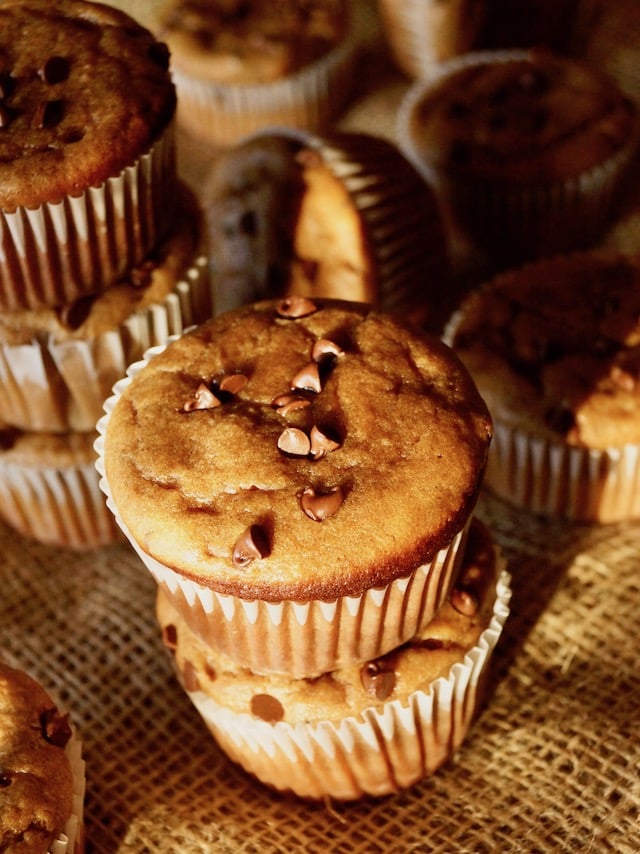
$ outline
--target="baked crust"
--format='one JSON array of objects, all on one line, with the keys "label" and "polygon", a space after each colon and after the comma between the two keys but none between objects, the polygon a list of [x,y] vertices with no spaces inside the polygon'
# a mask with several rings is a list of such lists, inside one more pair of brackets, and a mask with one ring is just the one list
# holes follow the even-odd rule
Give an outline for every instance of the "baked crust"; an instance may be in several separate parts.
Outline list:
[{"label": "baked crust", "polygon": [[[116,506],[132,536],[144,551],[182,574],[223,593],[269,601],[323,599],[359,593],[410,574],[448,544],[465,525],[477,498],[491,436],[491,419],[472,381],[454,354],[438,340],[409,331],[393,319],[357,304],[292,298],[284,301],[266,301],[223,314],[175,341],[146,365],[117,401],[105,429],[104,458],[107,480]],[[288,440],[311,436],[314,426],[337,446],[322,452],[293,448]],[[247,530],[259,533],[258,556],[239,564],[238,551]],[[205,397],[215,391],[223,402],[218,407],[197,409],[202,384]],[[239,373],[241,378],[236,392],[230,395],[219,388]],[[304,409],[280,405],[285,397],[309,402]],[[314,349],[326,340],[338,346],[338,355]],[[310,307],[301,317],[290,314],[299,306]]]},{"label": "baked crust", "polygon": [[59,201],[66,196],[77,196],[88,187],[99,185],[147,152],[175,115],[175,90],[168,70],[169,58],[167,47],[123,12],[103,4],[76,0],[7,0],[0,5],[0,43],[3,59],[1,75],[0,206],[7,211]]}]

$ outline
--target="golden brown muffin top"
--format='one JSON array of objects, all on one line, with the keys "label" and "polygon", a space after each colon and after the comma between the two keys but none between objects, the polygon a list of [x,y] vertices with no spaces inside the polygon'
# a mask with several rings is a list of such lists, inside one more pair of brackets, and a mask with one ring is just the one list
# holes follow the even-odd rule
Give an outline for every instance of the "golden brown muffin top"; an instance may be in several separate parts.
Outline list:
[{"label": "golden brown muffin top", "polygon": [[453,323],[452,345],[471,372],[496,421],[541,436],[583,446],[602,449],[640,442],[640,259],[602,250],[536,262],[521,269],[502,274],[466,299]]},{"label": "golden brown muffin top", "polygon": [[345,0],[200,0],[172,0],[161,13],[159,27],[159,34],[170,45],[173,64],[184,73],[199,78],[228,84],[259,83],[269,82],[293,73],[320,59],[344,39],[348,24],[348,14]]},{"label": "golden brown muffin top", "polygon": [[160,136],[175,112],[175,92],[168,69],[169,55],[166,47],[123,12],[106,5],[78,0],[2,0],[0,10],[0,207],[13,211],[17,206],[36,207],[44,202],[54,203],[69,195],[77,195],[90,186],[98,186],[144,154]]},{"label": "golden brown muffin top", "polygon": [[491,536],[482,524],[473,519],[459,576],[449,598],[418,636],[389,653],[374,660],[345,667],[312,679],[293,679],[281,674],[258,675],[237,666],[213,647],[205,643],[189,629],[164,592],[160,591],[157,598],[157,614],[164,644],[176,656],[174,661],[180,680],[187,691],[202,690],[216,702],[238,714],[251,714],[270,723],[284,721],[290,724],[328,720],[338,721],[348,716],[361,714],[364,709],[395,700],[404,701],[415,690],[427,690],[435,679],[447,675],[451,667],[464,659],[490,621],[496,597],[497,555]]},{"label": "golden brown muffin top", "polygon": [[43,688],[27,674],[0,662],[0,851],[23,851],[32,854],[45,853],[62,831],[72,812],[73,782],[71,768],[64,749],[72,734],[66,715],[62,715]]},{"label": "golden brown muffin top", "polygon": [[110,330],[118,328],[132,313],[163,301],[195,260],[204,237],[202,214],[197,198],[185,184],[179,184],[172,200],[175,210],[170,230],[161,243],[143,260],[129,269],[121,278],[104,291],[80,298],[72,303],[54,308],[0,313],[0,345],[11,346],[25,345],[37,340],[57,342],[92,339]]},{"label": "golden brown muffin top", "polygon": [[477,497],[492,431],[487,410],[468,374],[451,351],[438,340],[409,331],[392,319],[354,303],[290,299],[252,304],[219,316],[175,341],[149,362],[118,399],[106,429],[104,457],[108,481],[119,513],[142,549],[162,562],[216,590],[269,601],[319,599],[359,593],[407,575],[434,556],[464,526]]},{"label": "golden brown muffin top", "polygon": [[605,162],[628,144],[636,132],[637,110],[614,82],[593,68],[574,60],[542,51],[532,51],[526,57],[490,61],[473,61],[449,74],[445,74],[423,92],[409,118],[411,138],[425,161],[443,173],[501,182],[531,183],[567,180]]}]

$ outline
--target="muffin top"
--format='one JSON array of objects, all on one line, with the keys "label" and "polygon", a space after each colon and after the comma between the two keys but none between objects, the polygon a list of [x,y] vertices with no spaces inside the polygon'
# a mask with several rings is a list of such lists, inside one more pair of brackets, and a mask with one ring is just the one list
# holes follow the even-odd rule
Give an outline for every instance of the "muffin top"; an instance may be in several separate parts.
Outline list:
[{"label": "muffin top", "polygon": [[593,68],[574,60],[539,50],[497,58],[491,53],[470,54],[464,62],[453,65],[432,83],[423,87],[407,118],[407,132],[420,157],[438,172],[499,182],[531,183],[567,180],[605,162],[623,148],[636,135],[637,109],[613,81]]},{"label": "muffin top", "polygon": [[104,467],[115,505],[136,543],[154,558],[209,587],[249,599],[309,601],[359,593],[407,575],[444,548],[465,525],[477,497],[491,436],[491,420],[471,378],[448,347],[360,304],[293,297],[249,305],[221,315],[184,335],[151,359],[118,398],[104,431]]},{"label": "muffin top", "polygon": [[448,339],[473,376],[496,421],[549,439],[599,449],[640,442],[640,260],[603,249],[543,260],[501,275],[466,298],[452,322]]},{"label": "muffin top", "polygon": [[11,212],[18,206],[35,207],[43,203],[56,203],[67,195],[77,195],[90,186],[98,186],[130,164],[149,149],[173,117],[175,109],[175,91],[168,69],[168,48],[123,12],[106,5],[78,0],[3,0],[0,9],[0,207]]},{"label": "muffin top", "polygon": [[48,852],[51,844],[62,832],[72,812],[73,782],[71,768],[64,749],[71,736],[71,731],[66,715],[61,714],[43,688],[27,674],[0,662],[0,851]]},{"label": "muffin top", "polygon": [[471,524],[460,573],[449,598],[417,637],[375,660],[348,666],[312,679],[293,679],[280,674],[259,675],[235,665],[217,650],[204,642],[189,629],[162,590],[157,596],[157,614],[164,644],[174,655],[177,672],[187,691],[203,690],[218,703],[238,714],[250,714],[271,723],[282,721],[291,724],[340,719],[361,714],[364,709],[394,700],[404,701],[415,690],[428,691],[433,680],[447,675],[454,664],[463,660],[490,622],[495,602],[498,559],[496,550],[488,530],[474,518]]},{"label": "muffin top", "polygon": [[348,28],[348,9],[345,0],[209,0],[172,0],[162,11],[158,28],[160,35],[170,46],[174,65],[184,73],[202,79],[228,84],[262,83],[276,80],[299,70],[321,58],[344,39]]},{"label": "muffin top", "polygon": [[176,185],[173,200],[174,214],[169,232],[147,257],[127,270],[126,274],[105,290],[89,295],[57,308],[17,311],[0,313],[0,346],[20,346],[39,341],[43,343],[93,339],[124,324],[132,313],[162,302],[173,290],[190,265],[195,261],[204,233],[201,208],[194,194],[184,183]]},{"label": "muffin top", "polygon": [[65,433],[48,432],[43,430],[22,430],[0,422],[0,466],[16,466],[22,469],[32,468],[41,472],[44,468],[60,469],[79,466],[91,466],[95,459],[95,452],[93,448],[97,433],[76,431]]}]

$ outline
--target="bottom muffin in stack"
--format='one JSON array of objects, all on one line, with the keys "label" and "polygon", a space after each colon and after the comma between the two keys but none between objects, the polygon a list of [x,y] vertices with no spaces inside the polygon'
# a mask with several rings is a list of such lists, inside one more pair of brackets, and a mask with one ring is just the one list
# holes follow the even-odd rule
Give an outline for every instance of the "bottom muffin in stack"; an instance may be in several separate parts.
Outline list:
[{"label": "bottom muffin in stack", "polygon": [[281,674],[260,675],[238,666],[193,633],[162,590],[157,593],[157,614],[164,644],[172,653],[178,678],[220,746],[230,757],[263,782],[302,797],[350,800],[366,795],[382,796],[416,783],[449,760],[465,738],[482,701],[488,665],[507,616],[510,592],[509,581],[501,556],[484,524],[473,520],[459,574],[447,601],[416,637],[377,659],[348,666],[312,679],[297,679]]}]

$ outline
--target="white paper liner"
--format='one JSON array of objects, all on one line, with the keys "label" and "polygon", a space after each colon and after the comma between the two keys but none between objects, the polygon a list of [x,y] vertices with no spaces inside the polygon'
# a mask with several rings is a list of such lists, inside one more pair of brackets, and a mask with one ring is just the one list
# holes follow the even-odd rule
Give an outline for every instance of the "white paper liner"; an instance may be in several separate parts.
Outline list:
[{"label": "white paper liner", "polygon": [[69,303],[82,296],[106,287],[126,270],[144,258],[164,233],[168,225],[169,207],[166,203],[176,179],[174,126],[172,122],[147,153],[99,186],[87,188],[78,196],[68,196],[58,203],[45,203],[34,209],[19,207],[13,212],[0,210],[0,310],[35,309]]},{"label": "white paper liner", "polygon": [[103,404],[115,382],[125,374],[128,365],[141,358],[148,348],[165,342],[169,336],[179,334],[186,328],[210,317],[212,310],[207,257],[203,255],[198,257],[163,301],[133,312],[121,326],[89,339],[59,342],[35,340],[28,344],[11,346],[0,344],[0,419],[21,429],[59,432],[71,430],[83,432],[93,431],[103,411]]},{"label": "white paper liner", "polygon": [[623,146],[605,162],[567,180],[533,186],[505,182],[483,181],[444,175],[426,161],[417,147],[411,133],[411,117],[423,94],[442,79],[463,68],[485,63],[506,62],[529,57],[530,52],[520,50],[473,51],[432,67],[428,78],[414,82],[401,100],[396,117],[396,132],[400,148],[437,194],[445,208],[450,208],[452,213],[451,231],[460,230],[461,236],[453,234],[449,240],[469,240],[471,245],[514,263],[530,258],[578,249],[594,244],[604,232],[611,219],[624,176],[636,153],[640,139],[640,121],[636,120],[634,132]]},{"label": "white paper liner", "polygon": [[300,797],[317,798],[354,799],[366,795],[382,796],[409,786],[434,772],[453,755],[465,738],[482,699],[483,678],[509,613],[510,575],[502,567],[496,589],[496,598],[490,624],[482,633],[477,643],[448,674],[435,680],[427,689],[415,691],[405,698],[367,709],[360,715],[334,721],[330,719],[293,724],[282,721],[272,724],[248,714],[239,714],[219,705],[202,691],[187,692],[208,727],[224,751],[235,761],[264,782],[281,790],[290,790]]},{"label": "white paper liner", "polygon": [[44,465],[40,467],[4,462],[0,454],[0,514],[6,523],[24,536],[49,545],[81,550],[106,546],[120,541],[122,537],[99,487],[99,481],[93,461],[74,464],[61,468]]},{"label": "white paper liner", "polygon": [[243,599],[220,593],[183,575],[155,559],[141,548],[121,517],[112,497],[104,466],[104,439],[110,415],[124,389],[141,370],[177,336],[172,336],[165,344],[149,349],[143,359],[129,366],[126,376],[115,384],[113,395],[104,402],[105,414],[97,421],[96,468],[100,478],[99,484],[117,524],[156,581],[165,591],[192,630],[206,642],[215,644],[237,664],[261,673],[274,672],[287,673],[298,678],[315,676],[354,661],[364,661],[381,655],[414,636],[432,617],[447,597],[457,573],[471,515],[447,546],[438,551],[428,563],[415,569],[411,575],[394,580],[384,587],[364,591],[361,595],[341,597],[334,601],[276,602]]},{"label": "white paper liner", "polygon": [[282,79],[258,84],[226,84],[196,78],[172,66],[172,73],[178,96],[178,122],[195,136],[219,146],[231,146],[245,135],[268,126],[281,126],[317,130],[327,127],[345,108],[354,89],[354,74],[360,41],[352,31],[344,41],[312,64]]},{"label": "white paper liner", "polygon": [[86,782],[85,762],[82,756],[82,744],[74,729],[72,736],[66,746],[65,750],[70,762],[73,778],[73,794],[72,813],[65,826],[64,831],[50,846],[48,854],[81,854],[84,850],[84,806]]}]

